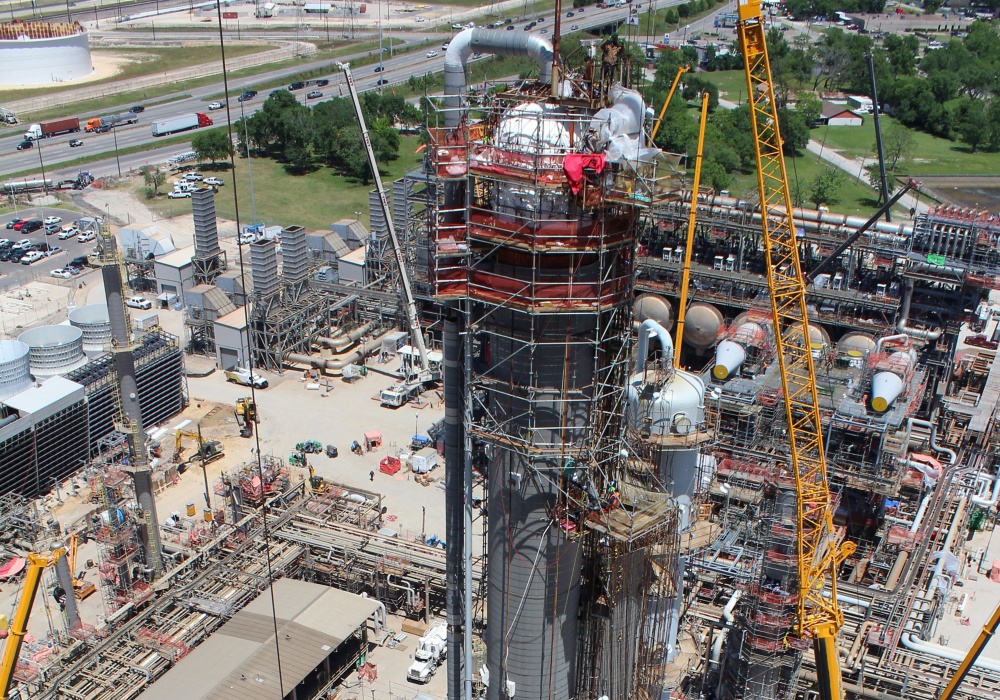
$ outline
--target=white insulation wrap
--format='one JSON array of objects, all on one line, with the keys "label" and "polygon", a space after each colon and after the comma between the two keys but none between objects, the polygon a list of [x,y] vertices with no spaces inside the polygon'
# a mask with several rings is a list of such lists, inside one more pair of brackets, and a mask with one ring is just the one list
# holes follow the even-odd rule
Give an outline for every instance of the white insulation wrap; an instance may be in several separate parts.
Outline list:
[{"label": "white insulation wrap", "polygon": [[508,150],[519,152],[527,152],[540,155],[556,155],[566,153],[570,147],[570,134],[557,118],[556,109],[549,105],[543,105],[536,103],[522,103],[508,110],[498,123],[495,135],[496,144]]},{"label": "white insulation wrap", "polygon": [[895,400],[899,397],[903,390],[903,380],[895,373],[886,371],[877,373],[872,377],[872,407],[876,412],[883,413],[887,411]]}]

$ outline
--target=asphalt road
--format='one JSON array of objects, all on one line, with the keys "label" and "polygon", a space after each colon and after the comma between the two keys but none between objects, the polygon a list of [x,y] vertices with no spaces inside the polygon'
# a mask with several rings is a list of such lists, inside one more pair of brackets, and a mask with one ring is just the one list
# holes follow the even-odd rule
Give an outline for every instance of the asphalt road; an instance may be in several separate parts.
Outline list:
[{"label": "asphalt road", "polygon": [[[190,97],[165,104],[149,107],[141,114],[139,123],[101,134],[80,133],[63,135],[41,140],[34,148],[23,151],[15,150],[23,138],[16,132],[0,139],[0,176],[37,168],[35,177],[40,177],[44,168],[47,177],[54,179],[75,175],[80,169],[106,175],[117,171],[117,163],[113,171],[89,166],[61,170],[58,165],[91,153],[112,152],[140,145],[147,145],[154,150],[156,139],[151,133],[151,122],[193,112],[208,112],[218,125],[225,122],[225,110],[209,112],[207,106],[224,92],[222,81],[189,91]],[[428,58],[425,49],[383,59],[384,72],[375,74],[373,65],[358,68],[354,75],[359,91],[378,89],[377,82],[381,77],[389,81],[388,87],[405,82],[410,77],[443,71],[444,51],[436,42],[431,50],[438,52],[436,56]],[[347,94],[342,75],[332,59],[269,72],[230,85],[231,90],[249,88],[307,70],[329,68],[330,72],[322,76],[330,80],[330,85],[320,89],[324,93],[322,98],[309,100],[304,96],[315,87],[308,87],[293,94],[302,102],[310,105]],[[565,30],[575,24],[582,30],[597,28],[624,21],[628,14],[628,7],[599,9],[590,7],[584,14],[575,9],[575,17],[562,19]],[[261,107],[268,94],[268,90],[262,90],[257,97],[245,103],[232,102],[232,117],[235,121],[243,114],[251,114]],[[546,21],[539,24],[531,31],[551,35],[553,28],[552,13],[532,15],[532,19],[545,15]],[[141,96],[136,95],[123,102],[119,111],[126,111],[131,105],[142,103]],[[160,162],[146,153],[140,158],[129,157],[129,162]],[[185,143],[170,148],[168,155],[190,149]],[[82,147],[70,148],[69,141],[77,137],[85,143]],[[516,31],[524,31],[526,20],[514,24]],[[374,52],[362,52],[345,60],[367,56]],[[82,123],[90,114],[76,114]],[[120,158],[124,172],[126,158]],[[416,37],[401,36],[409,42]]]},{"label": "asphalt road", "polygon": [[79,213],[64,209],[49,207],[23,208],[19,213],[0,217],[0,237],[15,241],[26,239],[36,242],[46,241],[51,245],[61,246],[62,250],[31,265],[0,261],[0,290],[22,285],[39,278],[57,284],[63,284],[71,281],[51,277],[49,272],[63,267],[76,257],[90,253],[94,247],[94,242],[80,243],[74,238],[59,241],[56,234],[45,236],[42,229],[24,236],[18,231],[4,228],[9,220],[20,218],[43,219],[53,215],[62,217],[64,225],[81,217]]}]

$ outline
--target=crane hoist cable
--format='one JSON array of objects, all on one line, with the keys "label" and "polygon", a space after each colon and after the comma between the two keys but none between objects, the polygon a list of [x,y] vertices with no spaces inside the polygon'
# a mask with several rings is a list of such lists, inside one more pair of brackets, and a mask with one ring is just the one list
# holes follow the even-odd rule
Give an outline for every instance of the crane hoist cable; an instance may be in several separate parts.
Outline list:
[{"label": "crane hoist cable", "polygon": [[[754,140],[769,294],[775,329],[775,343],[788,426],[789,460],[796,487],[797,610],[794,634],[811,639],[816,659],[819,695],[822,700],[840,700],[843,694],[836,639],[844,618],[837,601],[837,566],[856,549],[852,542],[836,543],[831,499],[828,484],[816,379],[806,308],[806,286],[797,245],[793,208],[782,149],[778,112],[767,52],[760,0],[739,0],[737,34],[745,65],[749,112]],[[832,594],[828,599],[822,595],[828,584]]]}]

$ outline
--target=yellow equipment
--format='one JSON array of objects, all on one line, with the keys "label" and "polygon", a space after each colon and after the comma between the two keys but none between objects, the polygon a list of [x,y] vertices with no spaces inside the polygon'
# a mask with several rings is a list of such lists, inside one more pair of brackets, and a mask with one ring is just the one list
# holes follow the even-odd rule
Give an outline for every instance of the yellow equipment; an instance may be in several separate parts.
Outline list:
[{"label": "yellow equipment", "polygon": [[979,635],[967,654],[960,664],[938,700],[952,700],[958,688],[1000,625],[1000,606],[998,606],[987,623],[983,627]]},{"label": "yellow equipment", "polygon": [[70,537],[68,548],[68,563],[72,579],[72,584],[77,598],[81,600],[85,599],[96,592],[96,587],[93,583],[80,579],[76,578],[76,562],[79,536],[75,534]]},{"label": "yellow equipment", "polygon": [[[840,700],[843,694],[836,639],[844,618],[837,601],[836,568],[856,547],[848,541],[838,548],[835,543],[815,373],[809,338],[804,280],[796,243],[793,209],[783,155],[778,115],[765,40],[765,29],[759,0],[739,0],[737,32],[745,66],[748,101],[755,144],[762,224],[771,307],[775,326],[775,340],[788,426],[789,454],[797,492],[797,543],[798,605],[795,634],[812,640],[816,661],[820,700]],[[832,589],[829,599],[822,595],[827,581]]]},{"label": "yellow equipment", "polygon": [[67,552],[64,547],[47,554],[28,554],[25,581],[9,629],[9,633],[0,662],[0,699],[6,700],[8,696],[25,634],[26,634],[28,621],[38,589],[42,573],[47,568],[52,566]]},{"label": "yellow equipment", "polygon": [[[673,361],[675,369],[681,369],[680,361],[689,285],[690,271],[697,215],[698,195],[703,157],[705,132],[708,115],[709,93],[704,92],[702,98],[701,118],[692,186],[691,201],[683,270],[680,299],[678,305],[678,314],[674,356]],[[682,73],[678,70],[678,79]]]},{"label": "yellow equipment", "polygon": [[[194,459],[198,459],[206,464],[224,456],[224,451],[222,443],[218,441],[204,441],[199,432],[193,432],[180,429],[176,431],[174,461],[179,463],[185,463]],[[198,446],[198,451],[189,458],[185,460],[181,461],[180,456],[183,446],[183,440],[186,438],[194,440]]]},{"label": "yellow equipment", "polygon": [[259,417],[255,402],[252,397],[243,397],[236,400],[235,409],[235,414],[237,422],[240,428],[240,435],[247,438],[252,437],[255,423],[259,421]]},{"label": "yellow equipment", "polygon": [[689,66],[683,65],[679,67],[674,80],[662,107],[650,137],[650,141],[654,141],[666,112],[682,76],[686,72],[690,69]]},{"label": "yellow equipment", "polygon": [[324,493],[329,490],[329,485],[326,483],[324,478],[316,475],[314,467],[310,464],[308,465],[309,473],[309,481],[311,490],[316,493]]}]

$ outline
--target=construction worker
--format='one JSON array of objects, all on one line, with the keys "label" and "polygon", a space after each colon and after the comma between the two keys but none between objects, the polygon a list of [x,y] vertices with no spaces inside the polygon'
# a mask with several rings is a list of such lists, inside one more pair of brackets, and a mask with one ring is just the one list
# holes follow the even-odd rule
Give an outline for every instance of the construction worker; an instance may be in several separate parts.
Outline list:
[{"label": "construction worker", "polygon": [[609,81],[614,78],[623,48],[617,33],[612,33],[611,37],[603,43],[601,47],[602,55],[602,80]]}]

